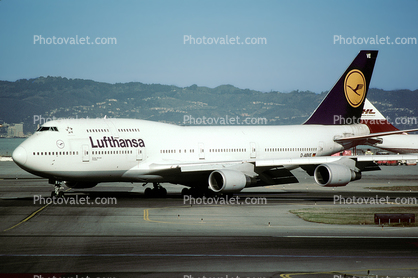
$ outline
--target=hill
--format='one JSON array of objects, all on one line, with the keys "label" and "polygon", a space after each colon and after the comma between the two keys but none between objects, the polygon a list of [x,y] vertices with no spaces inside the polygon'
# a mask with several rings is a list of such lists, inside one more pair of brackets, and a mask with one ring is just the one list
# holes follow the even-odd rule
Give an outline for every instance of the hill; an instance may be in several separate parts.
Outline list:
[{"label": "hill", "polygon": [[[25,132],[33,132],[38,124],[45,119],[62,118],[95,118],[100,117],[131,118],[144,119],[179,124],[184,124],[184,117],[234,117],[238,116],[242,119],[250,117],[267,119],[267,124],[275,125],[290,124],[300,124],[304,122],[324,98],[326,92],[319,94],[307,91],[293,91],[289,93],[271,92],[265,93],[247,89],[240,89],[230,85],[222,85],[215,88],[211,88],[194,85],[184,88],[171,85],[147,84],[136,82],[111,84],[89,80],[52,77],[47,76],[31,79],[22,79],[14,82],[0,81],[0,120],[9,123],[24,122]],[[368,97],[383,114],[391,119],[398,117],[414,117],[418,108],[416,101],[418,90],[413,91],[405,90],[387,91],[379,89],[370,89]],[[416,122],[414,126],[402,124],[396,126],[400,128],[411,128],[418,126]]]}]

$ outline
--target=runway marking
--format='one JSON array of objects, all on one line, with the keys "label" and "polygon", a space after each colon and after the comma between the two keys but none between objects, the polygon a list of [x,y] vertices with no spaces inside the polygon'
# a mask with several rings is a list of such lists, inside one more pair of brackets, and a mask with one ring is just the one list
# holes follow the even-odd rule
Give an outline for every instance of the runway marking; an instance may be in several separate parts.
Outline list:
[{"label": "runway marking", "polygon": [[[356,277],[375,277],[379,276],[371,273],[369,274],[364,274],[370,271],[384,271],[405,270],[414,270],[418,269],[418,268],[414,267],[412,268],[392,268],[372,269],[368,269],[348,270],[339,270],[333,271],[317,272],[313,272],[293,273],[281,274],[280,277],[285,278],[292,278],[294,275],[299,276],[311,275],[320,274],[344,274],[351,273]],[[353,272],[357,272],[357,274],[353,274]]]},{"label": "runway marking", "polygon": [[294,236],[275,236],[278,237],[299,238],[328,238],[347,239],[360,239],[358,238],[365,239],[407,239],[405,238],[412,239],[417,239],[418,237],[416,236],[403,236],[399,237],[385,236],[328,236],[306,235],[296,236],[298,235]]},{"label": "runway marking", "polygon": [[[148,222],[160,223],[171,224],[179,224],[178,222],[162,221],[152,220],[149,218],[149,210],[158,209],[178,208],[186,208],[190,206],[176,206],[174,207],[168,207],[154,208],[144,209],[144,220]],[[180,223],[180,224],[186,224],[187,223]]]},{"label": "runway marking", "polygon": [[145,221],[149,221],[149,209],[145,209],[144,212],[144,219]]},{"label": "runway marking", "polygon": [[[200,215],[197,220],[182,221],[178,219],[175,221],[166,221],[156,220],[150,219],[149,210],[155,210],[168,209],[191,208],[187,205],[185,206],[178,206],[160,207],[144,209],[144,213],[143,217],[144,221],[158,223],[170,224],[191,225],[197,225],[208,224],[212,226],[225,227],[232,226],[236,228],[237,224],[232,224],[226,220],[224,221],[210,221],[209,223],[205,221],[200,221],[201,217]],[[342,238],[350,238],[350,236],[345,237],[341,236],[276,236],[279,237],[307,237]],[[347,227],[347,225],[338,225],[331,228],[336,229],[341,229],[345,230],[350,229],[359,229],[358,226]],[[313,227],[299,226],[306,230],[313,230],[322,229],[321,225],[324,224],[316,223],[311,223],[319,225]],[[275,223],[269,226],[266,221],[266,225],[259,225],[258,227],[278,228],[283,227],[282,225]],[[368,229],[381,226],[368,225],[364,225],[359,228],[364,229]],[[375,238],[377,237],[359,236],[353,236],[353,238]],[[413,229],[416,227],[404,227],[402,228],[396,228],[396,229],[403,230],[409,229]],[[240,227],[254,227],[254,225],[249,225],[239,224]],[[389,232],[395,230],[395,228],[387,227],[385,229]],[[222,207],[222,205],[210,205],[210,207]],[[401,238],[412,238],[416,239],[417,237],[398,237]],[[205,214],[202,218],[209,217],[211,219],[209,215]],[[295,205],[299,205],[303,206],[304,204],[293,203]],[[382,238],[397,238],[395,237],[379,237]],[[287,227],[290,225],[285,225],[283,226]]]},{"label": "runway marking", "polygon": [[[37,214],[43,210],[51,204],[52,203],[49,203],[47,204],[34,212],[30,215],[17,224],[7,229],[3,230],[3,232],[5,232],[11,230],[16,227],[28,221],[32,218]],[[70,190],[72,189],[70,188],[65,191],[66,192]]]},{"label": "runway marking", "polygon": [[26,222],[32,218],[41,211],[50,205],[50,203],[47,204],[34,212],[23,220],[17,224],[7,229],[3,230],[3,232],[9,231],[10,230],[20,225],[25,222]]},{"label": "runway marking", "polygon": [[158,221],[149,219],[149,210],[151,209],[145,209],[144,212],[144,220],[148,222],[163,223],[172,223],[170,222]]},{"label": "runway marking", "polygon": [[[196,220],[196,222],[198,221],[198,223],[194,223],[178,221],[163,221],[153,220],[149,218],[149,210],[164,209],[177,208],[175,209],[182,208],[190,208],[190,206],[186,205],[188,206],[172,206],[168,207],[154,208],[144,209],[144,217],[143,219],[148,222],[160,223],[169,224],[173,224],[192,225],[198,225],[205,224],[206,222],[201,220]],[[224,223],[220,224],[212,223],[212,225],[217,226],[226,226]]]},{"label": "runway marking", "polygon": [[[69,254],[0,254],[0,257],[220,257],[243,258],[341,258],[345,259],[349,258],[360,259],[418,259],[418,256],[352,256],[348,256],[340,255],[342,256],[322,255],[272,255],[230,254],[175,254],[177,253],[159,254],[152,253],[148,254],[129,253],[111,254],[76,254],[73,253]],[[305,274],[309,274],[307,273],[294,273],[290,274],[285,275]],[[330,271],[325,273],[338,272],[336,271]],[[408,269],[418,269],[418,268],[405,268]],[[353,271],[359,271],[357,270],[350,270]]]}]

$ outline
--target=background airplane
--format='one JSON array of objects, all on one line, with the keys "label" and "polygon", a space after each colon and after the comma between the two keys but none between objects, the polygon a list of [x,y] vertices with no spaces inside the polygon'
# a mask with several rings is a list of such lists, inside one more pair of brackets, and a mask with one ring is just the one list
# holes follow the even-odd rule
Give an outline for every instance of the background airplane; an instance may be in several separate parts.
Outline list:
[{"label": "background airplane", "polygon": [[[409,134],[406,131],[401,134],[397,134],[383,137],[376,137],[374,141],[368,141],[367,144],[389,151],[396,153],[406,154],[411,153],[418,153],[418,135],[414,134]],[[372,133],[399,131],[397,128],[390,123],[388,121],[377,109],[370,101],[366,99],[364,106],[363,113],[361,118],[361,122],[367,125]],[[412,122],[415,124],[417,122]]]},{"label": "background airplane", "polygon": [[48,179],[50,183],[56,185],[52,195],[63,196],[61,182],[72,188],[87,188],[96,186],[99,182],[134,182],[153,183],[154,189],[147,188],[145,193],[157,196],[166,196],[166,191],[159,183],[166,182],[187,186],[181,193],[199,196],[216,192],[230,194],[238,192],[245,188],[259,186],[299,182],[289,170],[301,167],[314,177],[316,182],[322,186],[344,186],[350,182],[361,178],[361,171],[368,170],[374,157],[330,157],[329,155],[353,146],[371,137],[368,126],[359,123],[378,51],[361,51],[356,57],[308,120],[303,125],[277,126],[181,126],[135,119],[95,119],[61,120],[48,122],[39,128],[36,133],[23,142],[13,153],[13,158],[17,165],[29,172]]}]

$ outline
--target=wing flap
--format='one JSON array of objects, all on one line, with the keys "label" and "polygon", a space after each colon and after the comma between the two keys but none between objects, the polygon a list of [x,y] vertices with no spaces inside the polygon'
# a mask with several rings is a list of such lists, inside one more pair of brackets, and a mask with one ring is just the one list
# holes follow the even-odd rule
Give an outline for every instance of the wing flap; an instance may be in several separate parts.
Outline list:
[{"label": "wing flap", "polygon": [[315,157],[309,157],[297,158],[279,159],[257,160],[255,162],[255,166],[258,167],[265,167],[286,166],[290,166],[311,165],[318,165],[324,163],[328,163],[337,161],[341,159],[342,159],[342,157],[332,156],[319,156]]},{"label": "wing flap", "polygon": [[307,157],[297,158],[275,159],[260,159],[253,161],[233,161],[217,162],[195,163],[185,163],[151,164],[149,169],[158,170],[162,170],[179,169],[183,172],[212,171],[221,169],[232,168],[239,170],[252,172],[254,168],[264,168],[285,167],[309,165],[317,165],[327,163],[332,163],[344,159],[352,159],[356,161],[368,161],[391,160],[418,160],[418,155],[363,155],[359,156],[325,156]]},{"label": "wing flap", "polygon": [[164,164],[154,164],[156,163],[150,165],[150,169],[157,170],[161,170],[178,169],[182,172],[186,173],[187,172],[204,172],[217,170],[224,169],[235,169],[247,173],[251,174],[251,176],[255,175],[254,170],[254,164],[249,162],[243,161],[228,161],[218,162],[214,161],[210,162],[188,163],[178,163],[176,162]]},{"label": "wing flap", "polygon": [[280,167],[275,167],[262,172],[259,175],[259,180],[255,186],[273,185],[282,184],[286,184],[297,183],[299,182],[295,176],[287,169]]}]

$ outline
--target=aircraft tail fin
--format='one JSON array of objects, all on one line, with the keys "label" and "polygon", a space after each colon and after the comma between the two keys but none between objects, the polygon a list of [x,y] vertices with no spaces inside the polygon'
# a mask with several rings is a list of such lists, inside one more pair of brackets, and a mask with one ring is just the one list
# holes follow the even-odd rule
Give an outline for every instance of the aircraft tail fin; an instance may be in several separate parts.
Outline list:
[{"label": "aircraft tail fin", "polygon": [[388,121],[376,108],[368,99],[366,99],[364,105],[363,113],[361,117],[361,124],[365,124],[369,127],[370,133],[376,133],[392,131],[397,131],[398,129],[390,123]]},{"label": "aircraft tail fin", "polygon": [[364,102],[366,98],[371,78],[378,52],[375,50],[362,50],[356,57],[318,107],[310,117],[304,124],[335,125],[343,125],[360,123],[360,119],[362,114]]}]

